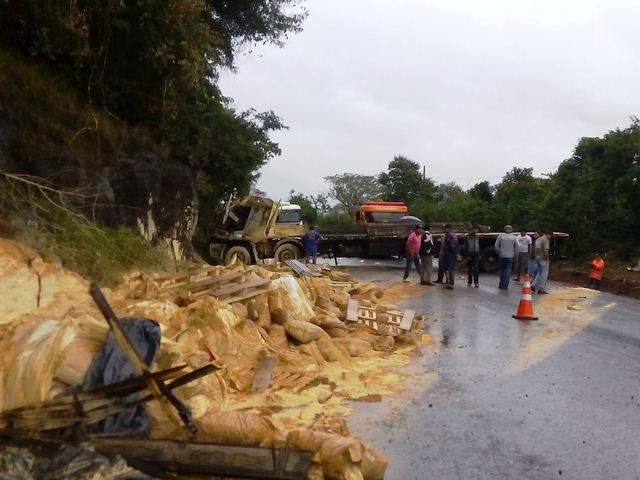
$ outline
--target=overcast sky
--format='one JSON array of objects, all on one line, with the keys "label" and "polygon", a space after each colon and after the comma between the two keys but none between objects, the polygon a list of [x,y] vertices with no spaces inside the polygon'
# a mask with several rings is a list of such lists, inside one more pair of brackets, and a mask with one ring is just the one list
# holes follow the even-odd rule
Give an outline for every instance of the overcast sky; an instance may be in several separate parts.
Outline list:
[{"label": "overcast sky", "polygon": [[580,136],[600,136],[612,129],[629,126],[629,115],[640,115],[640,50],[638,44],[639,0],[308,0],[305,4],[309,14],[301,33],[291,37],[282,49],[273,46],[259,47],[238,57],[238,73],[221,74],[222,93],[235,99],[236,109],[274,110],[291,129],[271,135],[283,152],[264,167],[257,187],[277,199],[286,199],[290,188],[309,195],[327,191],[322,177],[346,172],[375,175],[385,170],[395,155],[401,154],[427,167],[427,175],[439,183],[455,181],[465,187],[486,179],[495,184],[512,167],[533,167],[536,175],[554,171],[562,160],[569,157]]}]

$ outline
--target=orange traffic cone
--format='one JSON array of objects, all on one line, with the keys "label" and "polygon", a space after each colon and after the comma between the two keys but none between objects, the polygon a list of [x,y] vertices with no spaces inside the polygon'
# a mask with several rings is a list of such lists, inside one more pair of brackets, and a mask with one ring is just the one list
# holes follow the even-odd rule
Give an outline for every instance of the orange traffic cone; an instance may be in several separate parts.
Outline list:
[{"label": "orange traffic cone", "polygon": [[513,318],[521,320],[538,320],[538,317],[535,317],[533,311],[532,292],[530,284],[531,278],[527,273],[524,278],[524,285],[522,290],[522,294],[517,313],[514,315],[512,315]]}]

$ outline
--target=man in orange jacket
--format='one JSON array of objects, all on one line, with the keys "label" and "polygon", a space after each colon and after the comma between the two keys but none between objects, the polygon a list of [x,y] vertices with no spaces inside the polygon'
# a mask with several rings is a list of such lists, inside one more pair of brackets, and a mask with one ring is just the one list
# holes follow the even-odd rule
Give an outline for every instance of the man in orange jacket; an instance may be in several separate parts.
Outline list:
[{"label": "man in orange jacket", "polygon": [[595,289],[600,290],[600,285],[603,275],[605,263],[600,253],[596,253],[595,256],[596,257],[590,264],[590,270],[588,283],[587,287],[590,288],[595,284]]}]

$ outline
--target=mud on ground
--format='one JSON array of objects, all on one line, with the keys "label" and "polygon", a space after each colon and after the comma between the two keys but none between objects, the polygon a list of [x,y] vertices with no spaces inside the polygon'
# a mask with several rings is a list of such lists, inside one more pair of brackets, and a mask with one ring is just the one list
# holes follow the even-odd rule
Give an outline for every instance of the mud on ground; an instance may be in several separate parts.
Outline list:
[{"label": "mud on ground", "polygon": [[[609,272],[605,271],[604,277],[601,283],[601,290],[615,294],[640,299],[640,272]],[[550,272],[550,280],[560,281],[579,286],[585,287],[587,283],[588,277],[586,271],[580,272],[552,264]]]}]

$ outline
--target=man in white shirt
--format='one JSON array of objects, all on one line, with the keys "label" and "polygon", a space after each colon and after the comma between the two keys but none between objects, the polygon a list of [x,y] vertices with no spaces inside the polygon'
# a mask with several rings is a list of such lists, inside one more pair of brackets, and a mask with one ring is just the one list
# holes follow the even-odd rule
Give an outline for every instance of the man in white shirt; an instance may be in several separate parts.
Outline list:
[{"label": "man in white shirt", "polygon": [[516,237],[517,245],[517,253],[515,259],[515,264],[516,278],[513,280],[519,282],[523,271],[526,274],[528,270],[528,266],[532,248],[532,238],[526,233],[526,229],[522,227],[520,234]]},{"label": "man in white shirt", "polygon": [[495,243],[495,247],[498,251],[499,255],[499,266],[500,280],[498,288],[504,290],[508,289],[514,257],[516,252],[516,236],[512,233],[513,229],[511,225],[506,225],[504,228],[504,232],[498,236]]}]

